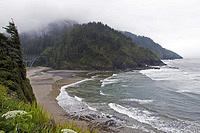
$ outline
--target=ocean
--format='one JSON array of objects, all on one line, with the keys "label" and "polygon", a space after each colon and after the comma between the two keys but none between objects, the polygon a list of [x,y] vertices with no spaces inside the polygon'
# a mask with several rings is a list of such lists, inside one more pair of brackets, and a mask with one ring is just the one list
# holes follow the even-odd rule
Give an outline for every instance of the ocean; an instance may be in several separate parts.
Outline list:
[{"label": "ocean", "polygon": [[108,77],[105,75],[96,75],[73,84],[61,87],[61,92],[57,99],[60,106],[68,112],[74,115],[91,115],[95,116],[98,115],[115,121],[123,127],[117,129],[122,133],[132,133],[137,128],[138,132],[163,133],[200,133],[200,59],[182,59],[178,60],[162,60],[167,66],[162,66],[158,69],[136,70],[125,72],[120,72]]}]

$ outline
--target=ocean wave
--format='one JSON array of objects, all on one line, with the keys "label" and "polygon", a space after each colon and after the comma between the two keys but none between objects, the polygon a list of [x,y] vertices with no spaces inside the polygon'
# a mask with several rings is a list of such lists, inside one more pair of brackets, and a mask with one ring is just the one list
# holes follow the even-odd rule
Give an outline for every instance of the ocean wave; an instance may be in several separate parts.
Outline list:
[{"label": "ocean wave", "polygon": [[120,85],[123,87],[128,87],[128,85]]},{"label": "ocean wave", "polygon": [[[181,77],[185,74],[183,73],[178,69],[173,69],[165,67],[162,68],[158,69],[152,69],[142,70],[139,72],[143,74],[144,75],[145,75],[153,80],[177,80],[181,78],[183,78]],[[175,75],[177,76],[174,76]]]},{"label": "ocean wave", "polygon": [[182,93],[187,93],[188,91],[188,93],[193,91],[187,90],[178,90],[175,92]]},{"label": "ocean wave", "polygon": [[93,111],[97,111],[97,109],[88,105],[87,106],[88,108]]},{"label": "ocean wave", "polygon": [[143,74],[144,75],[145,75],[151,79],[157,81],[174,81],[170,83],[176,83],[177,85],[175,91],[179,93],[183,93],[190,92],[199,94],[200,92],[199,88],[200,84],[200,74],[198,73],[193,72],[185,70],[177,69],[173,69],[166,67],[161,67],[161,69],[154,69],[142,70],[139,72]]},{"label": "ocean wave", "polygon": [[153,102],[153,100],[144,100],[132,98],[128,99],[124,99],[121,101],[131,101],[136,102],[140,104],[148,104]]},{"label": "ocean wave", "polygon": [[75,99],[81,102],[83,99],[77,96],[74,96]]},{"label": "ocean wave", "polygon": [[69,87],[75,87],[77,85],[87,81],[94,80],[92,79],[85,79],[71,84],[66,85],[61,87],[60,92],[61,93],[57,96],[56,100],[60,101],[67,98],[69,96],[65,89]]},{"label": "ocean wave", "polygon": [[103,93],[100,89],[100,95],[107,96],[109,95],[104,93]]},{"label": "ocean wave", "polygon": [[170,133],[187,133],[189,132],[194,133],[198,133],[200,130],[200,126],[198,122],[197,123],[189,121],[178,120],[171,120],[162,118],[157,116],[153,113],[150,112],[146,110],[142,110],[137,108],[131,107],[132,108],[127,108],[115,103],[110,103],[108,104],[110,108],[121,114],[127,115],[127,116],[136,120],[142,123],[144,123],[152,126],[152,127],[157,129],[163,132]]},{"label": "ocean wave", "polygon": [[167,66],[163,66],[159,68],[161,69],[151,69],[141,70],[140,73],[143,73],[141,74],[145,75],[153,80],[166,80],[183,81],[190,81],[194,80],[199,81],[200,79],[200,75],[199,73],[195,71],[196,72],[189,70],[191,69],[183,68],[176,67],[178,66],[177,64],[173,64],[173,61],[166,61],[164,62],[168,65]]},{"label": "ocean wave", "polygon": [[59,106],[60,106],[65,110],[70,113],[78,112],[82,111],[86,109],[88,109],[92,111],[96,110],[95,109],[91,107],[81,100],[83,99],[76,96],[72,97],[67,93],[66,88],[71,87],[75,87],[77,85],[87,81],[93,80],[93,78],[90,79],[86,79],[73,83],[68,85],[62,86],[60,90],[60,94],[58,95],[56,99],[58,102]]},{"label": "ocean wave", "polygon": [[99,75],[95,75],[91,77],[91,79],[95,79],[95,78],[99,77]]},{"label": "ocean wave", "polygon": [[101,83],[101,87],[105,87],[103,86],[110,84],[117,83],[119,80],[116,78],[117,74],[113,74],[113,75],[105,79],[100,81]]},{"label": "ocean wave", "polygon": [[151,118],[149,115],[151,114],[150,112],[146,112],[145,110],[145,112],[140,110],[136,108],[132,108],[132,110],[129,110],[129,109],[118,104],[112,103],[107,104],[109,105],[109,107],[116,111],[116,112],[127,115],[128,116],[139,121],[140,122],[148,124],[150,124],[147,120]]}]

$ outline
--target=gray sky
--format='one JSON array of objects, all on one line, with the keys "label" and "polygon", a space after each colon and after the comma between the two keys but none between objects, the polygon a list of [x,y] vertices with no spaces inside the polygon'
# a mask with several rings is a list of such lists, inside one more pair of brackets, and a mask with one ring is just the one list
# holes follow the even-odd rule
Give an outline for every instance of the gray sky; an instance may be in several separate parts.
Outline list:
[{"label": "gray sky", "polygon": [[67,19],[75,20],[81,23],[85,23],[91,21],[100,21],[118,30],[123,30],[129,31],[136,34],[143,35],[151,38],[166,48],[172,50],[176,52],[184,57],[200,57],[200,0],[0,0],[0,27],[7,25],[10,18],[14,18],[16,24],[21,32],[28,30],[36,29],[50,22],[57,20]]}]

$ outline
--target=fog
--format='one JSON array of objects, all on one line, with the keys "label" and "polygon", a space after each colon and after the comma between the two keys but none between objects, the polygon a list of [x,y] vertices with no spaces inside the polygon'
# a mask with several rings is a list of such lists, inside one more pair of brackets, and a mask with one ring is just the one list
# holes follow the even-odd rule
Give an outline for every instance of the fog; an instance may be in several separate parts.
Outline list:
[{"label": "fog", "polygon": [[86,23],[90,21],[100,21],[118,30],[129,31],[135,34],[142,35],[152,38],[156,42],[160,44],[166,48],[174,51],[186,58],[191,57],[195,58],[200,57],[200,36],[200,7],[199,9],[200,1],[198,0],[164,0],[109,0],[64,0],[0,0],[0,27],[7,25],[9,21],[13,18],[20,32],[32,30],[36,30],[46,25],[51,22],[59,20],[67,19],[74,20],[80,23]]}]

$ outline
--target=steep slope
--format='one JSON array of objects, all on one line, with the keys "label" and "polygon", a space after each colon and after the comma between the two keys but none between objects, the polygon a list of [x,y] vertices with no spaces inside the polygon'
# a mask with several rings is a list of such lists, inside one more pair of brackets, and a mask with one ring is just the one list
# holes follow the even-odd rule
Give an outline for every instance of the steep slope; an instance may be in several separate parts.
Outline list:
[{"label": "steep slope", "polygon": [[11,91],[15,91],[17,94],[17,95],[19,98],[29,102],[33,102],[35,99],[31,86],[28,79],[26,77],[26,71],[25,66],[23,62],[21,48],[21,44],[19,38],[18,32],[13,22],[10,22],[8,26],[4,28],[6,31],[8,35],[8,37],[1,33],[0,34],[0,84],[6,87]]},{"label": "steep slope", "polygon": [[[148,65],[161,65],[163,64],[157,56],[147,49],[140,47],[136,45],[128,38],[121,33],[101,23],[90,23],[86,24],[80,25],[75,25],[70,31],[63,34],[63,31],[54,35],[58,38],[49,42],[53,45],[47,47],[40,53],[40,57],[37,61],[37,65],[43,65],[50,66],[57,69],[89,69],[108,70],[123,69],[132,68],[130,69],[142,68]],[[40,36],[40,42],[44,42],[46,38],[45,36]],[[38,43],[34,43],[35,47],[37,47]],[[24,44],[25,47],[28,44]],[[23,49],[28,49],[27,47]]]},{"label": "steep slope", "polygon": [[172,51],[166,49],[161,46],[153,41],[153,40],[147,37],[142,36],[138,36],[129,32],[123,32],[126,36],[131,38],[133,42],[134,42],[138,45],[142,47],[147,48],[157,55],[160,59],[182,59],[182,57],[181,56],[177,54]]}]

